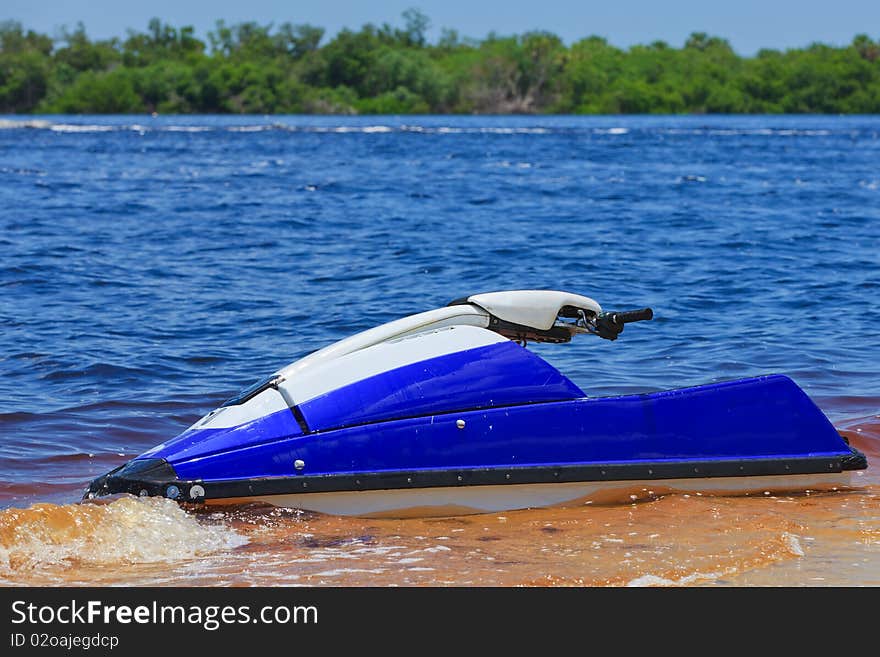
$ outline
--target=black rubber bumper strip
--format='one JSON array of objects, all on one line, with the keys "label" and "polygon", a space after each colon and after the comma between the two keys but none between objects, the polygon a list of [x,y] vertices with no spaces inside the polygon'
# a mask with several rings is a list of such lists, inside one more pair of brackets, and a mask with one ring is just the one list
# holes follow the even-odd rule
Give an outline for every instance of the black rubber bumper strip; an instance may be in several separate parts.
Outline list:
[{"label": "black rubber bumper strip", "polygon": [[206,499],[240,498],[289,494],[468,486],[678,479],[767,476],[831,473],[867,468],[867,460],[861,452],[851,448],[851,453],[832,457],[809,457],[782,459],[755,459],[637,463],[613,463],[602,465],[558,465],[497,468],[473,468],[311,475],[298,475],[237,480],[179,480],[170,465],[165,462],[148,464],[136,460],[94,481],[87,490],[85,497],[124,493],[165,496],[184,501],[200,502]]}]

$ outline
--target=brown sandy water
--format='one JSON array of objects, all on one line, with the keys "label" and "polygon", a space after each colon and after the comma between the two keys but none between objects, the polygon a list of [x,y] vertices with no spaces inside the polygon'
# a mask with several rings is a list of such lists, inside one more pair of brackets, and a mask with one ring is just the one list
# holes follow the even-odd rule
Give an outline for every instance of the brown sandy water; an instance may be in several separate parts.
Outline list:
[{"label": "brown sandy water", "polygon": [[7,585],[146,585],[521,586],[588,586],[663,585],[780,586],[880,586],[880,416],[874,415],[838,423],[840,430],[869,458],[869,469],[856,474],[854,490],[810,494],[725,497],[678,494],[621,504],[589,505],[443,518],[403,519],[365,519],[337,517],[257,506],[204,510],[184,509],[167,500],[125,497],[101,504],[38,504],[26,509],[0,510],[0,583]]}]

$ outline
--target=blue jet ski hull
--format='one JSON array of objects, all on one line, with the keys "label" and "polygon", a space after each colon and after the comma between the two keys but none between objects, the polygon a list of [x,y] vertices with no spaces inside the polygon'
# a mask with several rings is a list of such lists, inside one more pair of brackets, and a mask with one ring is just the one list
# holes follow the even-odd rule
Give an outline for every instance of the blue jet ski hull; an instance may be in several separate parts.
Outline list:
[{"label": "blue jet ski hull", "polygon": [[[426,410],[421,415],[380,418],[359,417],[337,428],[311,428],[301,408],[284,408],[242,425],[217,429],[193,429],[91,482],[86,497],[112,494],[157,495],[195,503],[224,504],[260,502],[344,515],[446,515],[609,500],[679,491],[737,494],[771,491],[836,489],[850,485],[850,472],[867,467],[864,455],[850,447],[811,399],[788,376],[772,375],[639,395],[522,402],[508,399],[506,405],[453,411]],[[558,389],[553,395],[572,395],[575,391]],[[338,395],[334,407],[344,407],[346,402]]]}]

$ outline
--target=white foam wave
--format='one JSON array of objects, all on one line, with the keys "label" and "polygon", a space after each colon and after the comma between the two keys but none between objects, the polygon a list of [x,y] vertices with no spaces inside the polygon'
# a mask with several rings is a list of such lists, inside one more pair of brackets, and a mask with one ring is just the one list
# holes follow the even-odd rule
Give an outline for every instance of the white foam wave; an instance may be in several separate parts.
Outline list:
[{"label": "white foam wave", "polygon": [[[122,128],[117,126],[107,125],[70,124],[51,124],[47,127],[53,132],[72,133],[87,133],[110,132]],[[125,126],[124,129],[135,129],[130,126]]]},{"label": "white foam wave", "polygon": [[173,125],[169,126],[164,126],[158,129],[167,132],[178,132],[191,133],[208,132],[213,131],[213,128],[206,126],[190,126],[184,125],[178,126]]},{"label": "white foam wave", "polygon": [[[489,134],[506,135],[529,134],[547,134],[562,131],[589,132],[599,135],[624,135],[631,132],[631,128],[621,126],[607,127],[571,126],[558,128],[537,126],[524,126],[520,127],[502,126],[387,124],[353,125],[295,125],[280,123],[224,126],[188,125],[99,124],[59,123],[41,119],[0,119],[0,129],[43,129],[65,133],[93,133],[123,131],[136,131],[142,133],[154,131],[171,132],[210,132],[223,129],[228,132],[249,133],[278,130],[290,132],[380,134],[396,132],[406,132],[428,134]],[[795,128],[772,128],[768,127],[752,128],[698,127],[655,127],[647,126],[642,129],[647,132],[666,135],[719,136],[815,137],[832,135],[834,131],[827,129]]]},{"label": "white foam wave", "polygon": [[688,586],[700,581],[715,580],[721,577],[723,573],[702,573],[696,572],[675,580],[651,574],[643,575],[634,579],[627,583],[628,588],[629,587],[667,586],[665,587],[680,586]]},{"label": "white foam wave", "polygon": [[[383,125],[373,125],[371,126],[323,126],[303,127],[298,129],[309,132],[324,133],[362,133],[366,134],[373,133],[389,133],[395,131],[394,127]],[[291,130],[296,130],[296,127],[290,127]]]},{"label": "white foam wave", "polygon": [[0,513],[0,574],[55,567],[76,563],[105,564],[169,562],[234,548],[246,543],[247,539],[223,524],[203,524],[176,503],[162,498],[138,498],[127,496],[105,504],[38,504],[26,509],[8,509]]},{"label": "white foam wave", "polygon": [[805,554],[797,536],[787,532],[782,535],[786,545],[786,546],[793,555],[801,557],[805,556]]},{"label": "white foam wave", "polygon": [[415,132],[433,134],[546,134],[551,132],[551,129],[540,127],[520,127],[516,128],[506,127],[465,127],[443,126],[429,126],[403,125],[398,128],[404,132]]},{"label": "white foam wave", "polygon": [[380,568],[339,568],[318,572],[313,575],[316,577],[336,577],[351,574],[381,574],[387,571],[386,569]]},{"label": "white foam wave", "polygon": [[743,129],[729,128],[695,128],[691,129],[679,128],[666,128],[658,131],[663,134],[673,135],[716,136],[826,136],[831,135],[832,131],[824,129],[788,129],[766,128]]},{"label": "white foam wave", "polygon": [[14,120],[0,119],[0,129],[23,129],[27,128],[34,129],[43,129],[47,128],[52,124],[48,121],[42,120]]},{"label": "white foam wave", "polygon": [[279,128],[279,126],[271,125],[248,125],[244,126],[232,126],[227,128],[228,131],[233,132],[247,133],[268,131],[269,130],[274,130]]}]

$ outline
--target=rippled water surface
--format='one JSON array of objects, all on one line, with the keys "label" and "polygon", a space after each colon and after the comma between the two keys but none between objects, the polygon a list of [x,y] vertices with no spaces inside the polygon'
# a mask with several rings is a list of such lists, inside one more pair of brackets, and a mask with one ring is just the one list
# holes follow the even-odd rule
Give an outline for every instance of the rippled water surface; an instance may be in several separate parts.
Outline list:
[{"label": "rippled water surface", "polygon": [[[643,585],[880,585],[880,117],[137,117],[0,117],[0,510],[0,582],[32,584]],[[675,495],[629,503],[439,519],[363,520],[253,507],[200,511],[161,500],[122,499],[100,504],[76,504],[85,482],[178,432],[241,387],[329,342],[396,317],[436,307],[469,293],[512,288],[561,288],[592,296],[608,308],[653,306],[656,320],[629,328],[616,343],[585,338],[571,344],[536,348],[591,395],[647,391],[772,372],[791,375],[870,459],[857,490],[818,495],[717,498]]]}]

